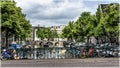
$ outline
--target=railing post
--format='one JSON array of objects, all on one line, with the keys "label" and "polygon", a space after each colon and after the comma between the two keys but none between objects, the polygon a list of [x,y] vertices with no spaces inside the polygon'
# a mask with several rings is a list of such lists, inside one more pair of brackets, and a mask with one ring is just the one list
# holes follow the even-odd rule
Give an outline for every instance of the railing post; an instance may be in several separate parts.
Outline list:
[{"label": "railing post", "polygon": [[37,53],[36,48],[34,48],[34,59],[37,59],[36,55]]},{"label": "railing post", "polygon": [[34,49],[32,47],[31,52],[31,59],[34,59]]}]

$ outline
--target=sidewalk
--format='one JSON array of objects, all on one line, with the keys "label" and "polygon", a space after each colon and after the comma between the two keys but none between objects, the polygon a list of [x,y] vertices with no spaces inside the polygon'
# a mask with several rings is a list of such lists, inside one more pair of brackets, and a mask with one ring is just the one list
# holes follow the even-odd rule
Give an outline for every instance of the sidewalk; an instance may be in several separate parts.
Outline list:
[{"label": "sidewalk", "polygon": [[86,59],[51,59],[53,60],[49,59],[35,60],[10,60],[2,61],[2,66],[5,67],[17,67],[15,66],[20,67],[103,67],[101,66],[108,67],[118,67],[119,65],[119,59],[117,58],[88,58]]}]

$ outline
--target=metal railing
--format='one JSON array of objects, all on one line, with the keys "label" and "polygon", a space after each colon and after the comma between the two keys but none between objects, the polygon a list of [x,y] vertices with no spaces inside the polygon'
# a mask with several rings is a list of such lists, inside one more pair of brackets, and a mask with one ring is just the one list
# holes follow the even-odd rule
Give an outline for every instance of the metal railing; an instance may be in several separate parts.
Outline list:
[{"label": "metal railing", "polygon": [[85,52],[83,51],[82,50],[82,49],[71,48],[57,47],[50,47],[46,48],[27,48],[17,49],[16,52],[17,56],[21,59],[62,59],[77,58],[81,58],[85,56],[89,57],[95,57],[100,57],[111,56],[116,57],[120,55],[118,55],[119,51],[116,52],[116,51],[109,49],[111,50],[100,48],[98,48],[94,49],[94,50],[91,54],[90,56],[89,55],[89,50]]},{"label": "metal railing", "polygon": [[66,59],[75,58],[90,57],[103,57],[107,56],[118,57],[120,56],[119,53],[119,47],[115,47],[105,46],[107,47],[103,46],[105,47],[101,46],[103,47],[97,46],[99,47],[93,46],[93,49],[89,49],[91,48],[84,46],[80,47],[82,46],[78,47],[51,47],[37,48],[24,48],[16,49],[16,54],[18,58],[19,56],[19,59]]},{"label": "metal railing", "polygon": [[62,59],[67,58],[66,55],[66,49],[64,48],[24,48],[20,49],[17,49],[16,52],[17,56],[21,59]]}]

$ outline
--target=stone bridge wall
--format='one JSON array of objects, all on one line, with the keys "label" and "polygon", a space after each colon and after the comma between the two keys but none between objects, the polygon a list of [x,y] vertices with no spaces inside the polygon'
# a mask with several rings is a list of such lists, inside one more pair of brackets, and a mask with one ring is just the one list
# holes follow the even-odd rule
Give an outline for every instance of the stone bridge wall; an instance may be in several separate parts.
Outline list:
[{"label": "stone bridge wall", "polygon": [[[30,41],[29,40],[28,45],[35,46],[40,46],[48,44],[46,43],[50,43],[53,44],[49,46],[52,47],[63,47],[63,41]],[[43,45],[40,44],[41,42],[42,44]]]}]

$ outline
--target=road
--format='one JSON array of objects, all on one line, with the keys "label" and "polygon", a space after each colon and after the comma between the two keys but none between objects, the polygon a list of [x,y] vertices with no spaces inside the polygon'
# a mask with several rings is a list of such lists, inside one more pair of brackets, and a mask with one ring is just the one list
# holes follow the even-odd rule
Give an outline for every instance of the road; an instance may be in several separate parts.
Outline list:
[{"label": "road", "polygon": [[87,58],[83,59],[43,59],[39,60],[41,59],[37,60],[2,60],[1,65],[3,67],[119,67],[119,60],[120,62],[119,58]]}]

